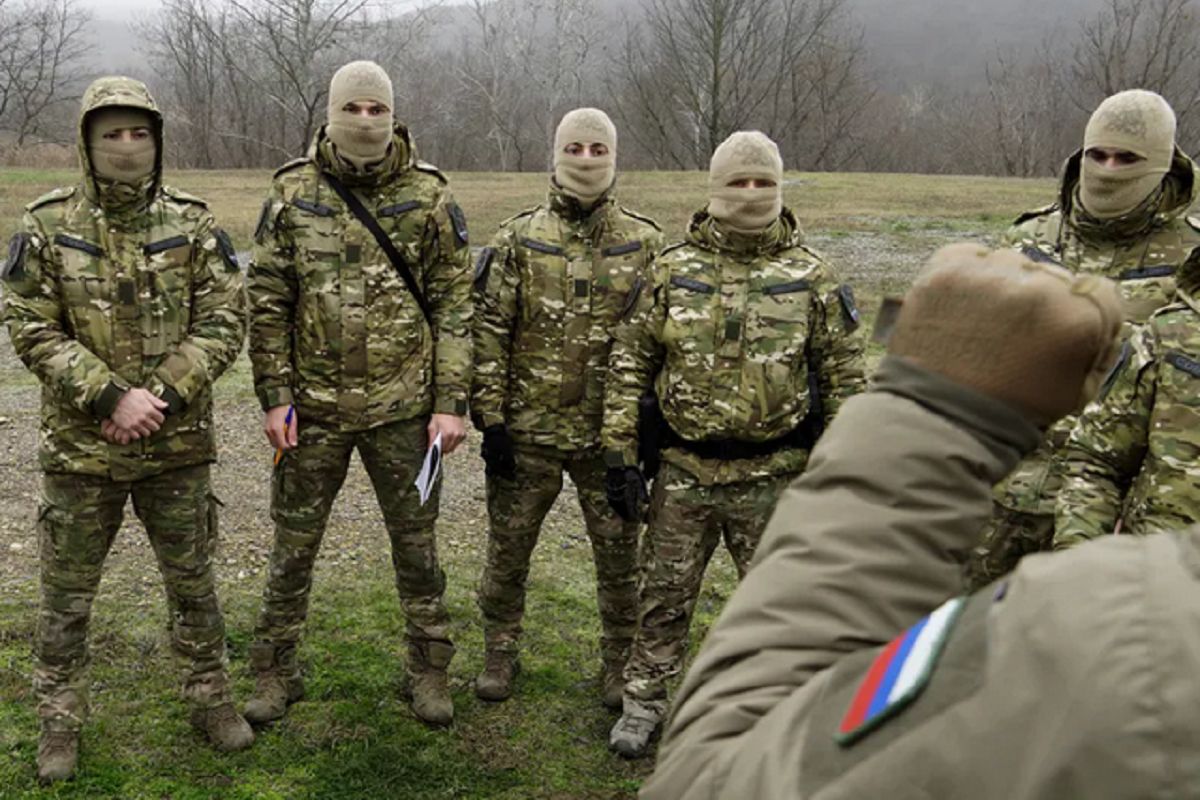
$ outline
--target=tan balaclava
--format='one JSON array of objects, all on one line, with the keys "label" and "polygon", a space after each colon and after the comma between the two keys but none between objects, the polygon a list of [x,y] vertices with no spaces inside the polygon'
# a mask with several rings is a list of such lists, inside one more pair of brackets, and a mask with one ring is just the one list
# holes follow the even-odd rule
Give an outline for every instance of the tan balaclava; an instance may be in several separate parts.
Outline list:
[{"label": "tan balaclava", "polygon": [[[88,146],[94,174],[101,179],[134,186],[152,174],[156,162],[156,144],[153,134],[154,122],[150,113],[142,109],[115,106],[98,109],[88,116]],[[106,134],[132,128],[145,128],[151,131],[151,135],[138,140],[128,141],[104,138]]]},{"label": "tan balaclava", "polygon": [[[1157,189],[1172,163],[1175,143],[1176,117],[1168,102],[1156,93],[1143,90],[1127,90],[1105,99],[1092,115],[1086,127],[1080,189],[1080,199],[1086,211],[1096,218],[1109,219],[1120,217],[1134,210]],[[1090,148],[1102,148],[1126,150],[1142,157],[1135,163],[1114,168],[1098,164],[1085,155]]]},{"label": "tan balaclava", "polygon": [[[779,217],[782,209],[782,183],[783,164],[777,145],[766,135],[758,131],[738,131],[729,136],[713,153],[710,166],[710,200],[707,211],[724,226],[737,232],[752,233],[763,230]],[[732,182],[743,179],[760,179],[773,181],[774,186],[761,188],[741,188],[730,186]]]},{"label": "tan balaclava", "polygon": [[[394,123],[394,100],[391,80],[379,64],[369,61],[353,61],[339,68],[331,80],[329,93],[327,135],[336,147],[338,155],[359,169],[383,159],[391,142]],[[373,102],[385,105],[389,112],[372,118],[346,112],[343,107],[350,102],[366,103]]]},{"label": "tan balaclava", "polygon": [[[1077,411],[1093,398],[1114,361],[1122,319],[1120,297],[1114,283],[1095,275],[1075,276],[1057,265],[1036,263],[1011,250],[992,251],[978,244],[962,243],[938,249],[905,296],[896,323],[888,339],[888,351],[1008,403],[1039,425],[1047,425],[1065,414]],[[1013,347],[997,350],[996,341],[1011,341]]]},{"label": "tan balaclava", "polygon": [[[613,184],[615,177],[617,134],[614,124],[605,112],[595,108],[579,108],[565,114],[557,127],[554,143],[554,169],[555,181],[567,194],[576,198],[585,206],[589,206],[602,196]],[[608,152],[605,156],[576,156],[567,154],[564,149],[572,143],[606,145]]]}]

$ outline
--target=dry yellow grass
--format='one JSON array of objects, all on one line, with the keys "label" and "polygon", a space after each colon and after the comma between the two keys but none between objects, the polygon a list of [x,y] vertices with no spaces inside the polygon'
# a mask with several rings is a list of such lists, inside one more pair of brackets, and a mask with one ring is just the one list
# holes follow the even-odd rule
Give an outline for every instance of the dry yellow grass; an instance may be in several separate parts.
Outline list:
[{"label": "dry yellow grass", "polygon": [[[890,231],[943,227],[953,231],[962,226],[993,230],[1004,225],[1021,211],[1051,201],[1054,187],[1050,180],[1003,179],[982,177],[842,173],[788,173],[784,200],[795,209],[805,227],[814,233]],[[545,196],[546,176],[540,173],[452,173],[452,189],[467,214],[475,243],[483,243],[505,218],[540,201]],[[169,173],[166,182],[207,199],[216,215],[242,248],[246,246],[271,177],[270,171],[190,171]],[[659,221],[670,237],[680,236],[692,211],[704,205],[708,175],[698,172],[644,172],[622,174],[618,188],[622,203]],[[6,239],[18,226],[22,206],[49,189],[76,181],[76,172],[61,170],[47,171],[0,168],[0,236]]]}]

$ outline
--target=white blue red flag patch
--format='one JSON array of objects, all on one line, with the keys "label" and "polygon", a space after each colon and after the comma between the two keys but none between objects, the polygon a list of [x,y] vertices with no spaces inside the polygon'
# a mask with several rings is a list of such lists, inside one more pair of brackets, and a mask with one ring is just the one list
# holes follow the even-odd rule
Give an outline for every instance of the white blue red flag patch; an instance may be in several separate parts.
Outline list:
[{"label": "white blue red flag patch", "polygon": [[966,602],[966,597],[957,597],[948,601],[893,640],[880,651],[867,671],[839,725],[835,738],[842,745],[851,744],[912,702],[928,682],[935,664],[943,648],[947,635]]}]

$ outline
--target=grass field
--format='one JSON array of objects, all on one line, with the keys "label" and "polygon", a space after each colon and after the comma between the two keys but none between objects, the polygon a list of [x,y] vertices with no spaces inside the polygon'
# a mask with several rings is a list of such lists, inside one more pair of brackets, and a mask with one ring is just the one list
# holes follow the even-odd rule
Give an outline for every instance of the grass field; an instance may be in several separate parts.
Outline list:
[{"label": "grass field", "polygon": [[[37,596],[37,385],[0,334],[0,592],[0,797],[195,799],[199,798],[631,798],[652,762],[627,763],[607,753],[604,740],[615,715],[600,707],[596,680],[598,623],[589,550],[571,488],[561,496],[546,523],[531,573],[522,674],[515,699],[494,707],[475,700],[469,683],[482,664],[482,642],[474,596],[486,541],[483,479],[477,437],[448,461],[438,533],[459,654],[450,668],[458,718],[451,729],[434,731],[419,724],[400,697],[402,630],[382,522],[365,475],[357,461],[334,510],[317,570],[308,633],[302,651],[310,696],[283,721],[261,734],[253,750],[230,756],[217,755],[191,730],[176,692],[177,676],[164,629],[166,613],[153,558],[140,527],[127,522],[109,559],[92,624],[93,714],[84,735],[78,779],[49,791],[38,790],[34,778],[37,727],[29,678]],[[921,262],[938,244],[957,238],[993,239],[1019,211],[1051,201],[1050,181],[856,174],[789,174],[785,195],[817,246],[855,286],[869,320],[881,294],[902,291]],[[216,387],[221,460],[214,473],[216,493],[224,502],[218,572],[237,694],[244,699],[252,687],[245,661],[270,546],[267,487],[271,454],[259,431],[260,419],[244,357]],[[540,200],[546,184],[542,175],[457,174],[450,177],[479,245],[501,219]],[[168,183],[207,198],[221,223],[244,249],[271,176],[265,172],[194,172],[170,175]],[[692,210],[704,203],[706,176],[699,173],[644,173],[621,176],[622,202],[659,220],[672,238],[679,236]],[[7,238],[19,223],[20,207],[48,189],[74,181],[72,172],[0,171],[0,237]],[[722,553],[711,567],[692,630],[697,643],[734,588],[734,570]]]}]

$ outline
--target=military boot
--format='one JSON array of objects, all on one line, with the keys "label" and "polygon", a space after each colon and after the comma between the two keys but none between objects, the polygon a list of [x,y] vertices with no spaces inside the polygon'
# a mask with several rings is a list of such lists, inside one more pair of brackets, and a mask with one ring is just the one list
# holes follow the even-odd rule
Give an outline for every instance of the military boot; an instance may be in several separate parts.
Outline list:
[{"label": "military boot", "polygon": [[644,757],[658,729],[661,719],[660,715],[641,707],[626,705],[626,709],[620,718],[610,731],[609,748],[622,756],[630,759]]},{"label": "military boot", "polygon": [[72,730],[55,730],[43,728],[40,735],[37,759],[39,781],[44,784],[65,780],[73,776],[78,758],[79,732]]},{"label": "military boot", "polygon": [[296,666],[294,646],[279,648],[269,644],[257,643],[250,646],[249,661],[256,674],[256,685],[254,693],[245,708],[245,719],[256,726],[282,718],[289,705],[303,699],[305,691],[303,681]]},{"label": "military boot", "polygon": [[447,668],[455,652],[453,645],[449,642],[429,640],[422,642],[410,642],[408,667],[413,711],[421,720],[434,725],[449,725],[453,719],[453,705],[448,686]]},{"label": "military boot", "polygon": [[236,710],[233,703],[228,701],[210,708],[195,708],[191,713],[191,724],[205,734],[212,744],[220,751],[229,752],[246,749],[253,744],[254,734],[249,724]]},{"label": "military boot", "polygon": [[489,701],[498,702],[506,700],[512,695],[514,679],[520,671],[520,665],[515,653],[507,650],[487,649],[485,657],[485,668],[475,680],[475,691],[478,698]]},{"label": "military boot", "polygon": [[625,685],[623,674],[627,653],[619,656],[608,656],[604,658],[601,676],[602,704],[606,707],[613,710],[621,710],[623,705],[623,696]]}]

